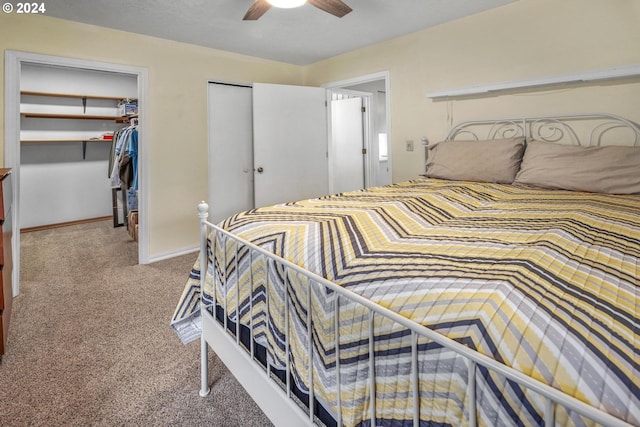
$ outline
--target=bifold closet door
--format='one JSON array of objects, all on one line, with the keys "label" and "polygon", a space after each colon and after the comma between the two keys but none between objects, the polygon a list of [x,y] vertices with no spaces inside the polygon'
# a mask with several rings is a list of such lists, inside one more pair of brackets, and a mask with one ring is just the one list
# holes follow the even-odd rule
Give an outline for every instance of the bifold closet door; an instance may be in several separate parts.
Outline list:
[{"label": "bifold closet door", "polygon": [[209,189],[210,221],[217,222],[235,213],[253,208],[254,199],[253,174],[252,88],[248,86],[233,85],[217,83],[209,83],[208,89],[209,139],[209,172]]},{"label": "bifold closet door", "polygon": [[313,87],[265,84],[253,84],[254,182],[255,206],[257,207],[321,196],[328,193],[327,122],[326,89]]}]

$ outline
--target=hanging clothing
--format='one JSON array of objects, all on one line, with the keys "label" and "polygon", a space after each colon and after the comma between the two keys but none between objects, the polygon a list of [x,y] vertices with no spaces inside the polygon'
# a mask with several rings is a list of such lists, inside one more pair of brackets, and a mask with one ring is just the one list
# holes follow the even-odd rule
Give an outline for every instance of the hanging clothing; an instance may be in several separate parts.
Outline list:
[{"label": "hanging clothing", "polygon": [[130,189],[137,191],[138,189],[138,133],[137,128],[134,128],[131,134],[130,140],[126,150],[126,153],[131,160],[133,177]]},{"label": "hanging clothing", "polygon": [[137,189],[137,152],[138,142],[137,129],[133,129],[128,135],[122,150],[119,163],[119,176],[122,183],[127,190],[132,188]]},{"label": "hanging clothing", "polygon": [[[124,150],[128,141],[129,136],[132,130],[132,127],[127,127],[122,129],[118,134],[118,138],[114,146],[112,142],[113,150],[111,154],[112,158],[110,160],[110,173],[111,183],[113,187],[121,187],[122,183],[120,179],[120,175],[119,171],[120,167],[121,157]],[[115,141],[115,134],[114,139]]]},{"label": "hanging clothing", "polygon": [[110,158],[110,176],[112,187],[120,187],[126,195],[126,203],[128,210],[132,210],[137,209],[137,198],[138,182],[137,175],[138,169],[137,165],[138,155],[138,135],[137,126],[133,125],[122,129],[114,135],[114,141],[117,134],[117,141],[112,144],[112,152]]}]

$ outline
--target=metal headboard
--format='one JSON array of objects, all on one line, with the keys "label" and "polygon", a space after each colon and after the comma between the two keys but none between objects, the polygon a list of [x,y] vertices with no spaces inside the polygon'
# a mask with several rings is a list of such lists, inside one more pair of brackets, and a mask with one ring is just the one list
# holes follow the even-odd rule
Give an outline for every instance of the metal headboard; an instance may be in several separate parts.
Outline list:
[{"label": "metal headboard", "polygon": [[616,115],[595,113],[589,114],[525,117],[501,119],[469,121],[458,124],[451,129],[445,140],[466,139],[480,140],[505,138],[517,136],[524,136],[528,139],[557,143],[585,146],[618,145],[640,146],[640,125]]}]

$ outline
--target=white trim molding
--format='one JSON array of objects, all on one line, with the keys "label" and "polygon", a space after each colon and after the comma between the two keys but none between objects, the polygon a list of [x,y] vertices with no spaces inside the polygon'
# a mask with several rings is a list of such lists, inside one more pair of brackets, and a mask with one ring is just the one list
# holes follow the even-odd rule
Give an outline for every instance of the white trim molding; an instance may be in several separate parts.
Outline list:
[{"label": "white trim molding", "polygon": [[640,77],[640,64],[635,64],[591,70],[582,72],[552,75],[531,79],[492,83],[480,85],[449,89],[438,90],[426,93],[426,96],[435,100],[439,99],[492,94],[499,92],[511,91],[521,89],[529,89],[544,88],[557,85],[575,84],[629,78]]},{"label": "white trim molding", "polygon": [[140,121],[139,130],[139,199],[139,219],[138,260],[140,264],[149,264],[149,240],[148,213],[149,209],[148,196],[149,176],[148,153],[146,138],[146,128],[148,121],[148,109],[146,104],[148,89],[148,70],[144,68],[110,63],[9,50],[5,50],[5,70],[4,95],[5,109],[4,118],[5,122],[4,137],[4,166],[12,169],[13,183],[13,232],[12,246],[14,259],[13,284],[13,293],[15,297],[19,294],[20,238],[19,207],[20,172],[20,76],[22,63],[31,63],[74,68],[92,69],[96,70],[136,75],[137,79]]}]

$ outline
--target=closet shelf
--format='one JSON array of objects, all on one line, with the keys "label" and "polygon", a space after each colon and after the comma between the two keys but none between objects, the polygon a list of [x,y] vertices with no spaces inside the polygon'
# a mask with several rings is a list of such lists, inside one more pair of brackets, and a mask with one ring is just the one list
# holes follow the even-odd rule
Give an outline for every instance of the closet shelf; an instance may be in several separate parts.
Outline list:
[{"label": "closet shelf", "polygon": [[69,119],[92,120],[122,120],[122,116],[98,115],[69,114],[36,113],[25,112],[20,115],[26,118],[38,118],[61,119]]},{"label": "closet shelf", "polygon": [[[24,111],[20,113],[22,117],[36,119],[57,119],[80,120],[110,121],[117,123],[129,123],[130,117],[124,116],[118,111],[114,111],[115,114],[86,114],[87,110],[87,100],[91,99],[106,100],[120,103],[125,102],[129,102],[130,98],[118,96],[89,95],[81,94],[52,92],[32,91],[20,91],[21,95],[48,97],[69,98],[82,100],[83,114],[69,114],[50,112],[34,112]],[[98,137],[80,138],[72,137],[70,138],[31,138],[21,139],[20,143],[64,143],[66,142],[82,144],[82,158],[86,159],[87,142],[105,142],[112,143],[112,139],[105,139]]]},{"label": "closet shelf", "polygon": [[50,143],[72,142],[107,142],[111,143],[113,141],[108,139],[94,138],[86,138],[82,139],[76,138],[70,138],[66,139],[24,139],[19,142],[24,143],[47,143],[52,142]]},{"label": "closet shelf", "polygon": [[21,95],[46,96],[52,97],[75,98],[81,99],[85,98],[90,99],[115,100],[119,100],[130,99],[127,97],[110,96],[94,95],[73,94],[65,93],[44,92],[34,91],[20,91]]}]

